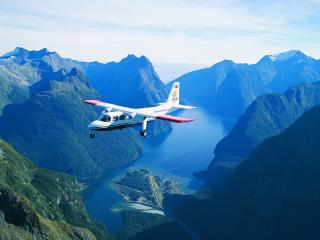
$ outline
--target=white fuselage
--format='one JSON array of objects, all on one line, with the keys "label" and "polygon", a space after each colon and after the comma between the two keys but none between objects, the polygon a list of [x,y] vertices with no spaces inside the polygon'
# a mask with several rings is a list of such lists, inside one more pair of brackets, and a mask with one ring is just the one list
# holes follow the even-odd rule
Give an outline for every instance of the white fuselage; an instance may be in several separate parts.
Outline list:
[{"label": "white fuselage", "polygon": [[173,110],[172,106],[166,103],[163,103],[155,107],[141,108],[138,110],[142,110],[147,114],[145,115],[150,115],[150,117],[141,116],[141,115],[133,113],[116,111],[112,112],[103,111],[100,117],[96,120],[90,123],[87,127],[91,130],[100,131],[106,131],[116,129],[126,128],[127,127],[136,125],[141,124],[144,120],[149,121],[155,120],[155,117],[152,116],[163,115]]}]

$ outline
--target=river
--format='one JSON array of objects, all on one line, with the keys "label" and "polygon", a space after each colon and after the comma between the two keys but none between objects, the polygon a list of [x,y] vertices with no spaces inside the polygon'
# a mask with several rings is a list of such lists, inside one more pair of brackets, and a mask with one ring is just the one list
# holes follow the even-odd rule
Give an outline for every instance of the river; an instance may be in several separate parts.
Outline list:
[{"label": "river", "polygon": [[144,139],[144,151],[142,156],[134,163],[123,168],[112,171],[103,177],[103,184],[99,184],[99,186],[86,197],[86,207],[90,214],[107,225],[109,232],[114,233],[121,227],[122,221],[120,213],[117,209],[122,200],[120,196],[111,188],[110,183],[114,178],[125,173],[129,167],[140,168],[147,168],[163,176],[176,180],[184,191],[191,193],[195,190],[196,186],[192,172],[205,169],[214,156],[213,151],[216,145],[225,135],[225,130],[222,121],[200,109],[194,109],[176,114],[182,116],[198,119],[193,122],[185,124],[172,124],[173,130],[171,133],[159,142],[153,141],[152,145],[148,139]]}]

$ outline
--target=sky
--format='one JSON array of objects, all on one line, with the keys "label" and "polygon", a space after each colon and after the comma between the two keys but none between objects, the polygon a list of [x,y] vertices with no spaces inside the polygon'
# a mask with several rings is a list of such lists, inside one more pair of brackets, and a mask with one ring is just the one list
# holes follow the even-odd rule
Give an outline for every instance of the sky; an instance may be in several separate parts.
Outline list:
[{"label": "sky", "polygon": [[18,46],[30,49],[36,49],[47,48],[58,53],[63,57],[67,57],[78,60],[107,62],[120,60],[129,54],[144,55],[149,58],[164,81],[170,80],[185,72],[204,67],[210,66],[224,59],[229,59],[239,62],[254,63],[267,54],[273,54],[293,49],[298,49],[309,55],[320,59],[320,0],[289,1],[277,0],[226,0],[222,1],[192,0],[163,0],[159,1],[143,0],[53,0],[0,0],[0,55],[10,51]]}]

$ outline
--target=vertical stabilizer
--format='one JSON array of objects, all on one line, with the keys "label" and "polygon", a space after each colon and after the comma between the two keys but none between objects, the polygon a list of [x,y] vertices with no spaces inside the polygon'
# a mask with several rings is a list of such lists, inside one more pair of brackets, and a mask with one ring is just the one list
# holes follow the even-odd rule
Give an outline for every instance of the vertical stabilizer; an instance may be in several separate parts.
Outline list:
[{"label": "vertical stabilizer", "polygon": [[167,103],[173,106],[175,105],[179,105],[179,94],[180,84],[179,82],[175,82],[175,84],[174,82],[168,98]]}]

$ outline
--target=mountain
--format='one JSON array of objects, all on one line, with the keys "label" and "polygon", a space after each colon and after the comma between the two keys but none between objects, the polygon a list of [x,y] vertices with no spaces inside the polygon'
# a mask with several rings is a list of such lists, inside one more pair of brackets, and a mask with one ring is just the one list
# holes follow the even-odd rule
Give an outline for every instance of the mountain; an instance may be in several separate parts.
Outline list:
[{"label": "mountain", "polygon": [[[117,167],[137,159],[141,152],[141,144],[137,133],[129,129],[108,133],[108,136],[100,136],[92,142],[87,141],[87,130],[85,126],[97,116],[97,110],[82,104],[83,99],[100,98],[97,92],[88,85],[93,84],[107,100],[128,106],[140,107],[152,105],[165,100],[167,92],[165,87],[155,72],[149,60],[144,56],[139,58],[131,55],[117,63],[82,62],[60,57],[57,53],[44,49],[37,51],[29,51],[23,48],[16,48],[15,50],[0,57],[0,86],[5,90],[0,93],[0,109],[4,112],[0,122],[1,136],[15,146],[18,150],[41,166],[64,171],[79,177],[90,176],[111,168]],[[166,122],[149,123],[150,135],[156,135],[171,130],[171,125]],[[61,155],[58,162],[55,159]]]},{"label": "mountain", "polygon": [[[168,93],[165,86],[161,81],[155,71],[150,61],[145,56],[137,57],[133,55],[129,55],[118,63],[113,62],[106,65],[104,70],[99,75],[103,77],[97,78],[93,78],[90,83],[100,94],[103,100],[122,105],[127,104],[127,99],[135,99],[135,101],[131,101],[129,107],[147,107],[151,105],[155,105],[160,102],[167,101]],[[115,91],[119,94],[114,94]]]},{"label": "mountain", "polygon": [[207,171],[196,174],[205,179],[206,183],[215,188],[220,188],[225,182],[239,163],[250,155],[251,151],[266,138],[280,134],[305,112],[315,106],[320,104],[320,81],[313,83],[306,83],[289,89],[283,94],[269,94],[258,97],[247,109],[240,117],[234,127],[227,136],[218,143],[215,149],[215,157],[208,167]]},{"label": "mountain", "polygon": [[[27,99],[29,95],[28,92],[28,87],[33,83],[39,80],[40,77],[36,69],[29,64],[22,66],[16,62],[12,60],[15,58],[8,54],[0,57],[0,86],[1,90],[0,95],[0,110],[1,114],[5,105],[12,103],[22,102]],[[16,51],[19,52],[18,48]]]},{"label": "mountain", "polygon": [[68,71],[75,67],[82,70],[84,68],[90,63],[83,62],[61,57],[58,53],[54,52],[50,52],[48,49],[44,48],[40,50],[32,50],[30,51],[21,47],[17,47],[14,51],[7,53],[0,57],[2,61],[12,62],[17,64],[21,66],[32,66],[36,63],[42,62],[52,67],[55,72],[61,69],[64,69]]},{"label": "mountain", "polygon": [[12,103],[20,103],[29,98],[29,87],[47,75],[47,72],[57,71],[63,69],[69,71],[74,67],[78,67],[79,69],[86,64],[79,62],[62,58],[55,52],[51,52],[44,48],[38,51],[29,51],[18,46],[14,51],[8,53],[0,57],[0,86],[2,90],[0,94],[0,110],[2,111],[5,105]]},{"label": "mountain", "polygon": [[[28,87],[38,81],[45,76],[50,67],[54,73],[62,69],[69,71],[73,68],[77,68],[83,72],[89,80],[89,82],[98,92],[103,100],[130,107],[144,107],[154,105],[160,102],[165,102],[168,95],[165,85],[160,80],[151,63],[145,56],[139,57],[131,55],[123,59],[118,63],[112,62],[104,64],[99,62],[83,62],[61,57],[57,52],[51,52],[45,48],[38,51],[34,50],[30,51],[20,47],[0,57],[0,86],[6,90],[0,93],[0,109],[10,103],[22,102],[29,97]],[[171,131],[171,127],[170,123],[158,122],[156,123],[151,123],[150,133],[153,135]]]},{"label": "mountain", "polygon": [[25,73],[21,78],[17,78],[20,82],[23,81],[22,77],[27,79],[28,83],[33,83],[39,81],[42,73],[38,69],[41,64],[49,66],[56,72],[62,69],[69,71],[73,68],[79,69],[87,76],[92,87],[98,91],[103,100],[115,102],[117,104],[127,105],[130,107],[146,107],[151,105],[155,105],[160,102],[166,101],[168,96],[168,92],[164,84],[160,80],[151,63],[145,56],[137,57],[134,55],[130,55],[118,62],[112,62],[104,64],[99,62],[83,62],[61,57],[55,52],[51,52],[45,48],[38,51],[34,50],[30,51],[19,47],[12,51],[0,57],[0,61],[1,65],[9,66],[14,65],[13,70],[17,71],[19,67],[23,69],[27,69],[33,73],[27,78]]},{"label": "mountain", "polygon": [[130,129],[112,131],[107,134],[98,134],[94,140],[88,138],[88,131],[86,127],[89,122],[97,118],[98,114],[98,110],[81,102],[85,99],[93,99],[98,98],[97,92],[90,86],[86,77],[78,69],[74,68],[69,72],[62,70],[55,72],[51,68],[42,79],[30,86],[30,92],[31,96],[24,103],[12,104],[8,105],[4,108],[2,117],[0,119],[0,135],[14,146],[18,151],[38,164],[39,166],[66,172],[79,177],[86,177],[96,175],[106,170],[126,164],[135,160],[139,157],[142,151],[142,147],[140,141],[140,136]]},{"label": "mountain", "polygon": [[225,190],[207,199],[201,199],[190,196],[179,196],[169,200],[166,205],[203,239],[287,239],[315,239],[320,233],[317,220],[320,216],[320,201],[319,197],[320,181],[320,107],[316,106],[304,114],[279,135],[271,137],[265,140],[255,148],[250,156],[239,165],[232,176]]},{"label": "mountain", "polygon": [[230,237],[236,236],[239,232],[251,239],[255,236],[262,235],[266,239],[270,239],[271,236],[277,236],[277,239],[293,239],[312,238],[320,233],[316,221],[320,216],[319,202],[320,174],[320,129],[319,125],[320,115],[320,107],[315,107],[301,117],[291,126],[281,134],[277,136],[269,138],[261,144],[253,151],[252,155],[239,166],[232,177],[226,193],[228,200],[228,205],[231,206],[231,202],[235,203],[231,210],[238,209],[233,213],[237,220],[236,224],[231,229]]},{"label": "mountain", "polygon": [[83,200],[79,192],[80,187],[74,178],[65,174],[39,168],[33,163],[25,158],[14,150],[9,144],[0,139],[0,231],[1,239],[61,239],[72,240],[111,239],[103,225],[98,223],[89,216],[85,209]]},{"label": "mountain", "polygon": [[[165,86],[159,78],[150,61],[145,56],[137,57],[134,55],[129,55],[118,63],[112,62],[107,64],[102,68],[99,69],[98,74],[90,70],[88,74],[90,80],[90,84],[98,91],[104,101],[110,102],[116,104],[136,108],[155,106],[159,103],[167,101],[168,92]],[[165,132],[168,132],[172,129],[170,124],[165,122],[157,121],[152,126],[150,129],[153,135]]]},{"label": "mountain", "polygon": [[64,69],[69,72],[72,68],[76,68],[80,70],[84,73],[90,78],[99,77],[99,72],[107,65],[96,61],[94,62],[87,62],[74,60],[69,58],[65,58],[61,57],[58,53],[54,51],[52,52],[45,48],[38,50],[28,50],[21,47],[17,47],[11,52],[7,53],[0,57],[0,63],[4,63],[1,65],[12,66],[10,65],[16,66],[14,70],[20,72],[19,69],[24,69],[36,74],[30,76],[30,80],[27,74],[22,76],[29,80],[33,82],[40,80],[38,69],[39,65],[43,64],[51,67],[54,72]]},{"label": "mountain", "polygon": [[[270,93],[282,93],[290,87],[306,82],[307,83],[318,81],[320,78],[320,61],[310,57],[297,50],[294,50],[276,55],[267,55],[255,64],[237,64],[229,60],[225,60],[216,64],[211,67],[188,73],[174,80],[175,81],[180,81],[184,90],[181,95],[182,98],[191,103],[205,108],[221,116],[235,119],[244,112],[248,105],[260,95]],[[173,81],[167,85],[170,87]]]}]

